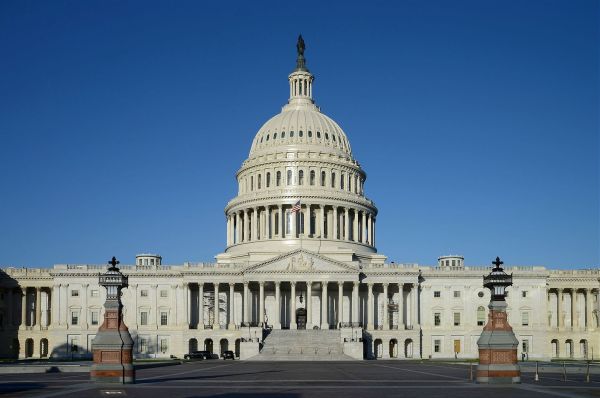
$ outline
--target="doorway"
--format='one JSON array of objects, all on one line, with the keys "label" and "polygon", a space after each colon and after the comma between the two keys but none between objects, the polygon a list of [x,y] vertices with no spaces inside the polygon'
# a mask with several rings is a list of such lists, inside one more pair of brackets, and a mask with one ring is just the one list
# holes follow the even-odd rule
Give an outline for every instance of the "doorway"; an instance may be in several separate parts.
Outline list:
[{"label": "doorway", "polygon": [[296,310],[296,317],[297,329],[302,329],[302,330],[306,329],[306,324],[307,316],[306,309],[304,308],[300,308]]}]

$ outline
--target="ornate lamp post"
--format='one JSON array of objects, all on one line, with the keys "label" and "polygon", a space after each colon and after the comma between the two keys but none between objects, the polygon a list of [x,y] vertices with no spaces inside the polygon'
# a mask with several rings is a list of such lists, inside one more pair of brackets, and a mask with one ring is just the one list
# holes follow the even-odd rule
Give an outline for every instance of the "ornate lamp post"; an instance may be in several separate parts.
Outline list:
[{"label": "ornate lamp post", "polygon": [[111,383],[135,383],[135,370],[132,364],[132,355],[133,341],[127,327],[123,322],[122,303],[120,298],[122,289],[128,287],[128,277],[122,274],[117,267],[119,263],[114,256],[109,263],[107,272],[99,276],[99,284],[107,289],[107,296],[104,306],[105,310],[104,319],[92,343],[93,363],[90,374],[92,381]]},{"label": "ornate lamp post", "polygon": [[512,285],[512,275],[506,274],[501,266],[503,263],[498,256],[492,264],[495,265],[490,274],[483,277],[483,286],[491,290],[491,299],[488,306],[489,310],[488,320],[477,343],[479,350],[479,362],[476,379],[478,383],[505,384],[520,383],[520,369],[517,363],[517,350],[518,342],[512,329],[507,320],[506,305],[506,288]]}]

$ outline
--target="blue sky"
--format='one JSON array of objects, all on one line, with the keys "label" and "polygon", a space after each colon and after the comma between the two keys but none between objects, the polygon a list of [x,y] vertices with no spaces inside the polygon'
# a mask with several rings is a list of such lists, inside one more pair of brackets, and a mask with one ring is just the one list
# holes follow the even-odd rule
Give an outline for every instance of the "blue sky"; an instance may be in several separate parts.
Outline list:
[{"label": "blue sky", "polygon": [[210,5],[195,1],[160,2],[146,1],[2,1],[0,5],[0,262],[1,266],[50,266],[55,263],[103,263],[114,255],[130,263],[137,252],[159,252],[167,263],[209,260],[225,248],[224,204],[236,194],[235,172],[247,156],[255,132],[288,100],[287,75],[294,68],[296,36],[304,34],[308,66],[316,76],[314,93],[318,104],[345,129],[356,157],[368,174],[366,193],[379,207],[377,248],[393,261],[434,264],[439,254],[460,253],[468,264],[487,264],[499,254],[508,264],[531,264],[565,268],[585,268],[599,265],[599,7],[597,1],[477,1],[327,2],[221,2]]}]

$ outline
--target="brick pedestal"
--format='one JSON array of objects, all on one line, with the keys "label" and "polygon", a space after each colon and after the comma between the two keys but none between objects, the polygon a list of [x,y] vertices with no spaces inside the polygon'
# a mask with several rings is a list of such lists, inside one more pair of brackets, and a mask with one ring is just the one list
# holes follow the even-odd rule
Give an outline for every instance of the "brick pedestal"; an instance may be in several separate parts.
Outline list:
[{"label": "brick pedestal", "polygon": [[489,307],[490,311],[488,317],[488,322],[485,326],[477,344],[479,348],[479,364],[477,368],[476,379],[478,383],[501,384],[505,384],[520,383],[520,370],[517,360],[517,350],[518,342],[512,329],[507,320],[506,307],[507,305],[505,301],[491,301]]}]

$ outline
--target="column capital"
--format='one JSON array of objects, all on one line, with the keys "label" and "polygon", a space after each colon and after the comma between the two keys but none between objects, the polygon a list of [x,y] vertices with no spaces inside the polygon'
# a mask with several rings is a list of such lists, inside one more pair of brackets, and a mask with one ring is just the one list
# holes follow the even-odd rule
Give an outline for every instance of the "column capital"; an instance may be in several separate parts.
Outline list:
[{"label": "column capital", "polygon": [[189,282],[183,282],[182,284],[183,288],[187,288],[189,286]]},{"label": "column capital", "polygon": [[354,287],[358,287],[359,283],[358,281],[354,281],[353,284]]},{"label": "column capital", "polygon": [[265,281],[259,281],[258,284],[259,282],[259,286],[264,287]]},{"label": "column capital", "polygon": [[388,282],[383,282],[382,285],[384,288],[388,288],[390,283]]},{"label": "column capital", "polygon": [[172,284],[169,286],[173,289],[176,289],[178,286],[178,284]]},{"label": "column capital", "polygon": [[205,283],[206,282],[197,282],[198,286],[200,287],[204,287]]},{"label": "column capital", "polygon": [[228,283],[230,287],[230,288],[234,288],[235,286],[235,282],[230,282]]},{"label": "column capital", "polygon": [[249,283],[249,281],[243,281],[243,285],[246,287],[248,287]]},{"label": "column capital", "polygon": [[297,282],[295,281],[290,281],[290,285],[295,287]]},{"label": "column capital", "polygon": [[345,282],[343,281],[339,281],[337,283],[339,286],[343,286]]},{"label": "column capital", "polygon": [[373,288],[373,284],[375,283],[371,282],[368,282],[367,285],[369,289],[372,289]]}]

